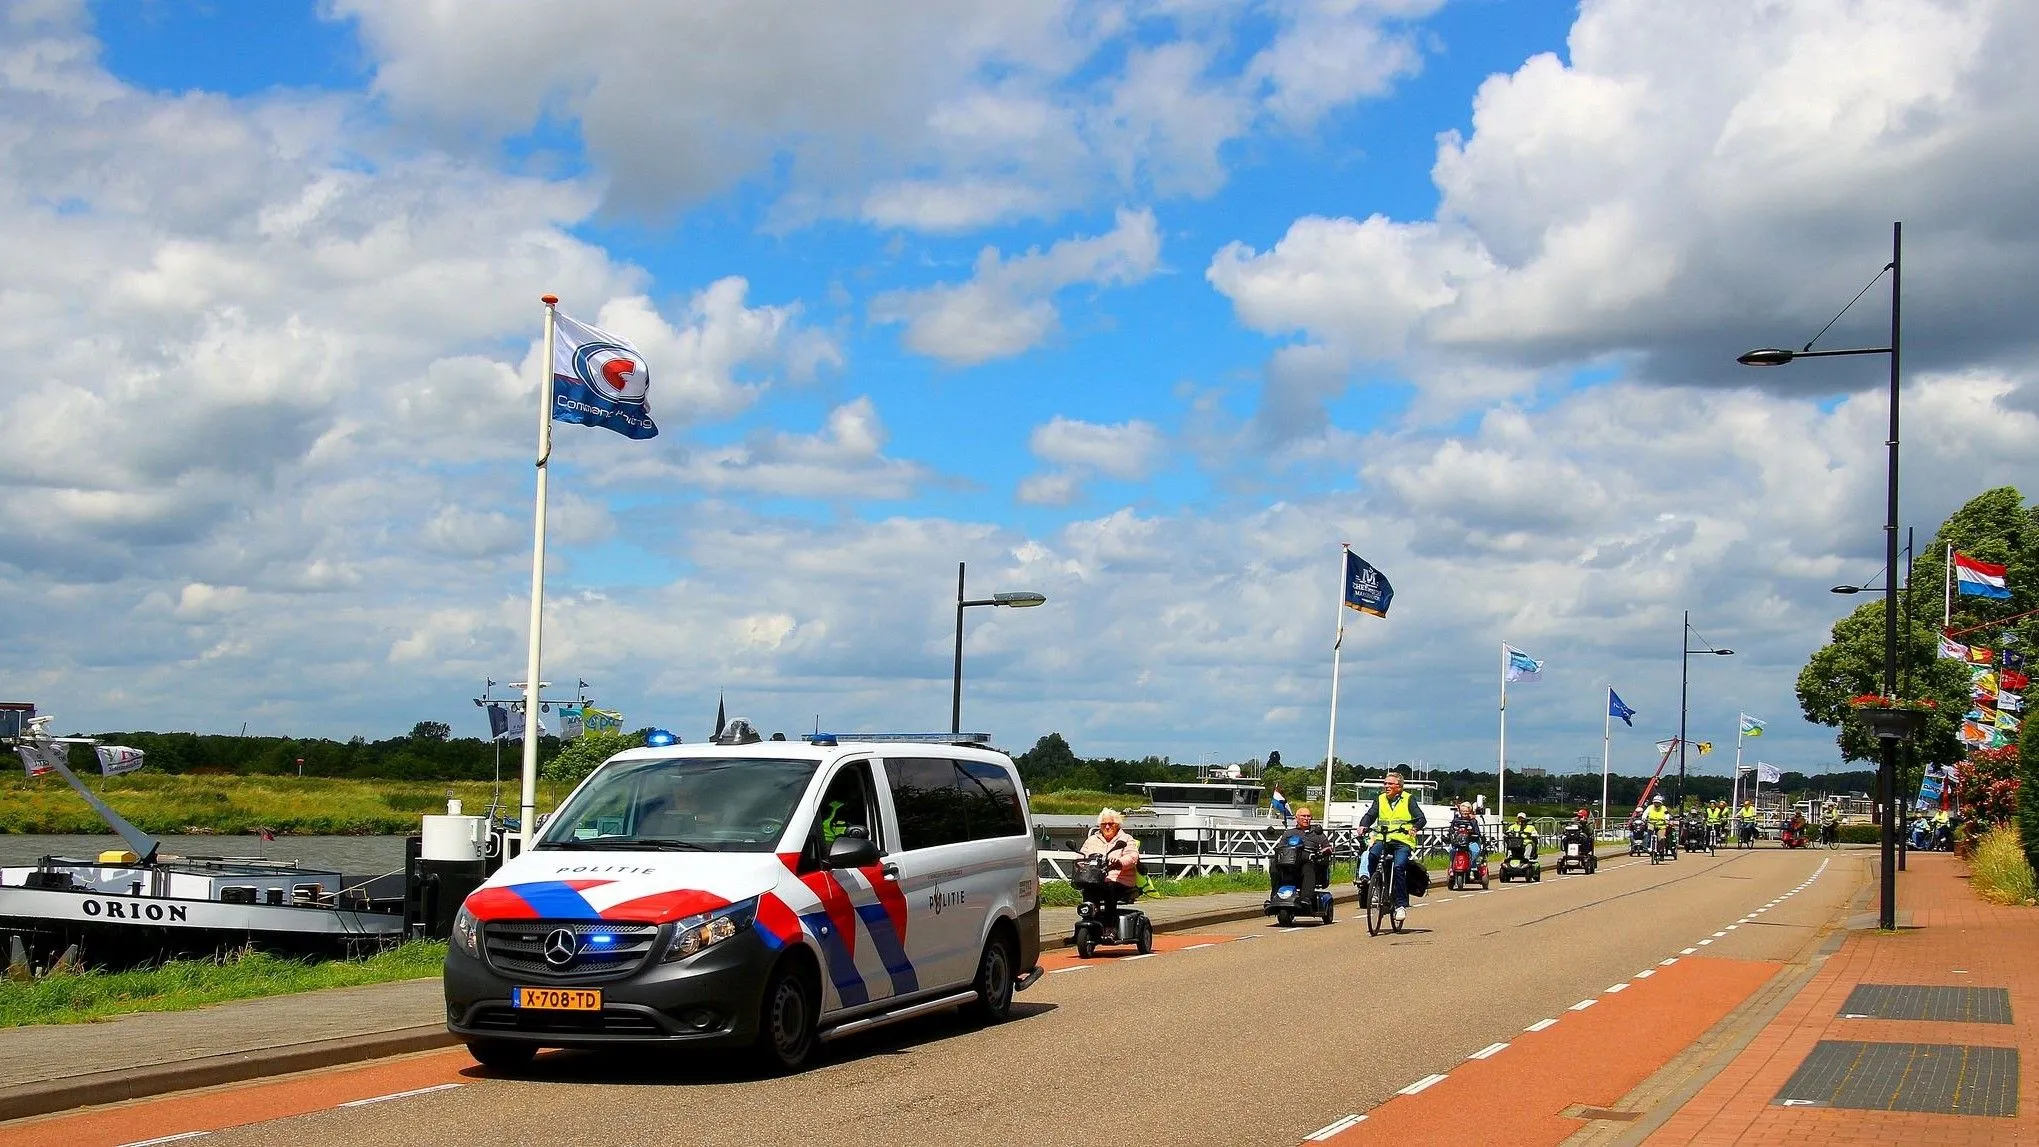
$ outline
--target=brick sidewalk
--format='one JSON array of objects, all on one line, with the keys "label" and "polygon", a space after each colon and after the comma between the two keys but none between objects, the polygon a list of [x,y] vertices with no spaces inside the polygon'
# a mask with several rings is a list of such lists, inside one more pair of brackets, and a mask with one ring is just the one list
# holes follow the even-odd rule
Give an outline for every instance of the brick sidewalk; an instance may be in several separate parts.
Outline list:
[{"label": "brick sidewalk", "polygon": [[[1912,924],[1891,935],[1864,928],[1850,935],[1801,990],[1734,1060],[1646,1141],[1651,1144],[1766,1144],[1812,1142],[1828,1147],[1905,1141],[1936,1144],[2039,1144],[2039,1077],[2023,1063],[2016,1084],[2016,1116],[1917,1113],[1778,1104],[1779,1093],[1821,1041],[1849,1041],[1873,1044],[1926,1044],[2009,1049],[2039,1047],[2039,908],[1998,907],[1983,901],[1967,886],[1965,867],[1950,855],[1913,853],[1899,879],[1898,902]],[[1843,1018],[1844,1004],[1859,984],[2009,989],[2011,1024],[1949,1021]]]}]

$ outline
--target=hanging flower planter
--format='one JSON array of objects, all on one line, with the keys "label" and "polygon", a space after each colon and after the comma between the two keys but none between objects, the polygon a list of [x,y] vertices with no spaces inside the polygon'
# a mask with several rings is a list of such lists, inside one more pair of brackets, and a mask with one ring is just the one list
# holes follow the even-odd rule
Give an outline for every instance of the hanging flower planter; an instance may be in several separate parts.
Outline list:
[{"label": "hanging flower planter", "polygon": [[1850,705],[1877,738],[1892,741],[1909,741],[1923,725],[1928,714],[1938,707],[1930,698],[1914,700],[1867,694],[1850,699]]}]

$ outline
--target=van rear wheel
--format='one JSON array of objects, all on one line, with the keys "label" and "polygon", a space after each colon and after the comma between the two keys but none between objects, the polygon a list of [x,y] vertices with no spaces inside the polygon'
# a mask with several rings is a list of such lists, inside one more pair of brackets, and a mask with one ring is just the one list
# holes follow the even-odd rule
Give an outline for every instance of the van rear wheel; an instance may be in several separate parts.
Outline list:
[{"label": "van rear wheel", "polygon": [[1010,943],[1002,933],[994,933],[987,941],[981,954],[974,986],[978,999],[967,1007],[968,1013],[980,1023],[993,1024],[1002,1022],[1010,1017],[1015,987],[1014,959]]}]

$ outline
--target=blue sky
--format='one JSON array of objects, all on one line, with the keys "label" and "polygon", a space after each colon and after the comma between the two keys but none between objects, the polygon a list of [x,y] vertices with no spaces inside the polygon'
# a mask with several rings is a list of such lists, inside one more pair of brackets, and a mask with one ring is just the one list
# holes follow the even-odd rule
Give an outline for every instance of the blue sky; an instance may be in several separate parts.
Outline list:
[{"label": "blue sky", "polygon": [[[54,3],[0,30],[0,50],[28,61],[0,94],[0,121],[58,144],[17,165],[1,234],[25,320],[67,330],[22,398],[0,517],[9,603],[40,621],[0,655],[0,678],[82,728],[191,727],[374,736],[461,714],[479,681],[522,666],[537,294],[640,342],[664,434],[648,444],[562,427],[556,473],[546,661],[638,719],[682,724],[720,692],[766,725],[933,726],[946,716],[954,562],[969,561],[972,589],[1040,588],[1048,609],[969,619],[967,717],[1019,748],[1054,729],[1088,754],[1311,758],[1322,750],[1337,543],[1349,540],[1397,582],[1395,615],[1348,638],[1339,753],[1362,760],[1492,761],[1494,649],[1505,639],[1551,661],[1550,681],[1511,704],[1510,759],[1565,768],[1594,753],[1607,682],[1645,714],[1630,753],[1675,726],[1678,617],[1743,652],[1694,681],[1694,735],[1727,740],[1741,709],[1772,721],[1765,748],[1789,768],[1832,764],[1831,734],[1797,720],[1792,680],[1839,610],[1825,587],[1876,567],[1882,478],[1877,380],[1820,364],[1745,377],[1730,362],[1742,347],[1809,335],[1880,266],[1892,217],[1915,235],[1906,519],[1923,529],[1987,485],[2034,482],[2029,330],[2034,210],[2015,177],[2038,146],[2001,95],[2031,83],[2009,49],[2033,17],[2000,0],[1835,13],[1824,1],[1729,5],[1709,19],[1639,1],[1359,0],[873,5],[856,15],[804,0],[650,10],[599,0],[572,18],[628,37],[570,35],[565,10],[347,0],[314,3]],[[90,474],[70,460],[120,445]]]}]

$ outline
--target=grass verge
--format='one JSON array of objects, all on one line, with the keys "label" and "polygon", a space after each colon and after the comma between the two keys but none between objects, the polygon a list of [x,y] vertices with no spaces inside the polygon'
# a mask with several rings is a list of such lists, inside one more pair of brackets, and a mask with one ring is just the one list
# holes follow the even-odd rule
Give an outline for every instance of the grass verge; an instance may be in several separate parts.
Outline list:
[{"label": "grass verge", "polygon": [[436,976],[442,973],[447,946],[444,941],[413,941],[363,960],[307,962],[258,952],[244,952],[210,960],[174,960],[155,968],[121,972],[88,972],[50,976],[30,982],[0,980],[0,1028],[26,1025],[88,1022],[126,1013],[186,1010],[233,1000]]},{"label": "grass verge", "polygon": [[2039,900],[2039,881],[2025,855],[2016,824],[2007,824],[1988,830],[1977,839],[1969,859],[1971,884],[1985,900],[2000,904],[2027,905]]},{"label": "grass verge", "polygon": [[[466,812],[479,815],[487,808],[493,788],[492,782],[402,781],[259,775],[232,776],[152,773],[146,770],[111,778],[85,777],[86,784],[120,814],[150,833],[251,834],[263,828],[290,835],[371,835],[417,833],[422,812],[443,812],[448,795],[462,799]],[[58,777],[26,778],[18,774],[0,781],[0,833],[104,833],[104,824]],[[565,786],[540,781],[539,809],[547,812],[565,793]],[[513,813],[518,787],[513,777],[501,790]]]}]

